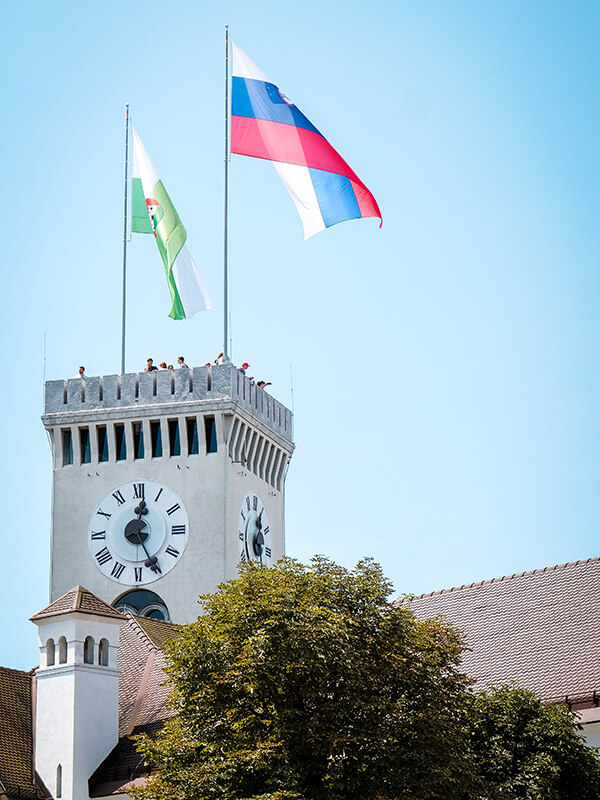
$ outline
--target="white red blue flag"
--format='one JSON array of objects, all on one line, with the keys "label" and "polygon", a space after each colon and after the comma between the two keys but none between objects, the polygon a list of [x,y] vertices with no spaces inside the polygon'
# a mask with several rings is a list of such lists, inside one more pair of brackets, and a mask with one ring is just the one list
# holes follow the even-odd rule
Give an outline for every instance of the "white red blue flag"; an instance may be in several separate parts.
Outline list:
[{"label": "white red blue flag", "polygon": [[337,152],[314,126],[242,50],[233,44],[231,136],[231,149],[233,153],[269,160],[273,163],[296,206],[304,228],[305,239],[341,221],[366,217],[382,218],[377,202],[369,190]]}]

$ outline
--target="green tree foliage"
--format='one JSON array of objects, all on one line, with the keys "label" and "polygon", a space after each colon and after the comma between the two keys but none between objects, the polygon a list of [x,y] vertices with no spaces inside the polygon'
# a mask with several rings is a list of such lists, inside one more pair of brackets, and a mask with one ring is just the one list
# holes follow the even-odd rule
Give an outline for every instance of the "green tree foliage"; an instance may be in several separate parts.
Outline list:
[{"label": "green tree foliage", "polygon": [[205,614],[168,645],[169,671],[175,715],[156,739],[138,737],[138,748],[147,760],[163,767],[146,786],[131,792],[139,800],[504,800],[600,800],[600,762],[594,751],[584,745],[568,709],[541,703],[532,693],[508,687],[475,693],[459,668],[464,645],[461,634],[444,620],[419,620],[404,606],[387,605],[391,587],[376,564],[366,559],[350,572],[319,556],[307,566],[286,559],[269,569],[253,563],[244,565],[239,578],[222,586],[216,594],[203,598]]},{"label": "green tree foliage", "polygon": [[600,762],[594,750],[586,746],[580,735],[572,713],[565,705],[542,704],[534,693],[514,687],[497,687],[475,695],[472,712],[469,716],[474,762],[478,767],[481,800],[521,799],[536,800],[598,800],[600,796]]},{"label": "green tree foliage", "polygon": [[168,647],[175,716],[155,742],[143,737],[138,744],[145,757],[165,767],[135,796],[149,800],[235,800],[357,800],[371,798],[454,798],[464,784],[466,747],[464,710],[469,681],[457,670],[463,646],[461,634],[442,620],[417,620],[407,608],[386,606],[391,587],[376,564],[366,559],[350,572],[323,558],[315,558],[308,567],[288,559],[269,569],[250,563],[242,568],[240,578],[224,585],[217,594],[204,598],[205,614]]}]

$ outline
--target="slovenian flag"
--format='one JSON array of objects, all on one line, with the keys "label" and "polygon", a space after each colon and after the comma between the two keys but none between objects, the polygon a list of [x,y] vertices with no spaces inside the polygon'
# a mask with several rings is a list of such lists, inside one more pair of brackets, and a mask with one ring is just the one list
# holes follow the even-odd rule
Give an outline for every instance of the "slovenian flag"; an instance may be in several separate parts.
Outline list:
[{"label": "slovenian flag", "polygon": [[377,202],[371,193],[332,146],[302,113],[252,61],[243,51],[232,42],[233,50],[231,136],[231,152],[272,161],[295,204],[303,224],[305,239],[341,221],[366,217],[382,218]]},{"label": "slovenian flag", "polygon": [[132,125],[133,141],[132,201],[132,232],[154,234],[165,267],[168,286],[172,303],[170,317],[177,320],[188,318],[199,311],[211,309],[211,302],[186,245],[187,233],[161,181],[158,176],[138,135]]}]

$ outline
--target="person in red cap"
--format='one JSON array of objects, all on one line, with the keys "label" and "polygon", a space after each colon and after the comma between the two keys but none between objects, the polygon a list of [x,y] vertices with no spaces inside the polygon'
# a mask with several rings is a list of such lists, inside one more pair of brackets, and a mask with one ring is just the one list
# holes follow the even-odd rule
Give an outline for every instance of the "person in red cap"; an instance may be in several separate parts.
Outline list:
[{"label": "person in red cap", "polygon": [[250,365],[248,362],[244,362],[241,366],[240,370],[244,375],[246,374],[246,370],[248,369]]}]

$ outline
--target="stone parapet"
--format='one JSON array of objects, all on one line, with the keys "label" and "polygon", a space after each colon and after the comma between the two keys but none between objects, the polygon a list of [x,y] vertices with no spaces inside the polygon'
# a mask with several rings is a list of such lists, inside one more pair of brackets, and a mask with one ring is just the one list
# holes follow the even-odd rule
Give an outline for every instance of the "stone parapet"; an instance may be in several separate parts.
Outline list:
[{"label": "stone parapet", "polygon": [[122,375],[92,376],[84,380],[78,378],[48,381],[45,385],[45,415],[63,414],[133,408],[142,406],[159,407],[192,402],[229,400],[243,408],[288,441],[292,442],[292,412],[259,387],[232,364],[219,365],[152,372],[130,373]]}]

